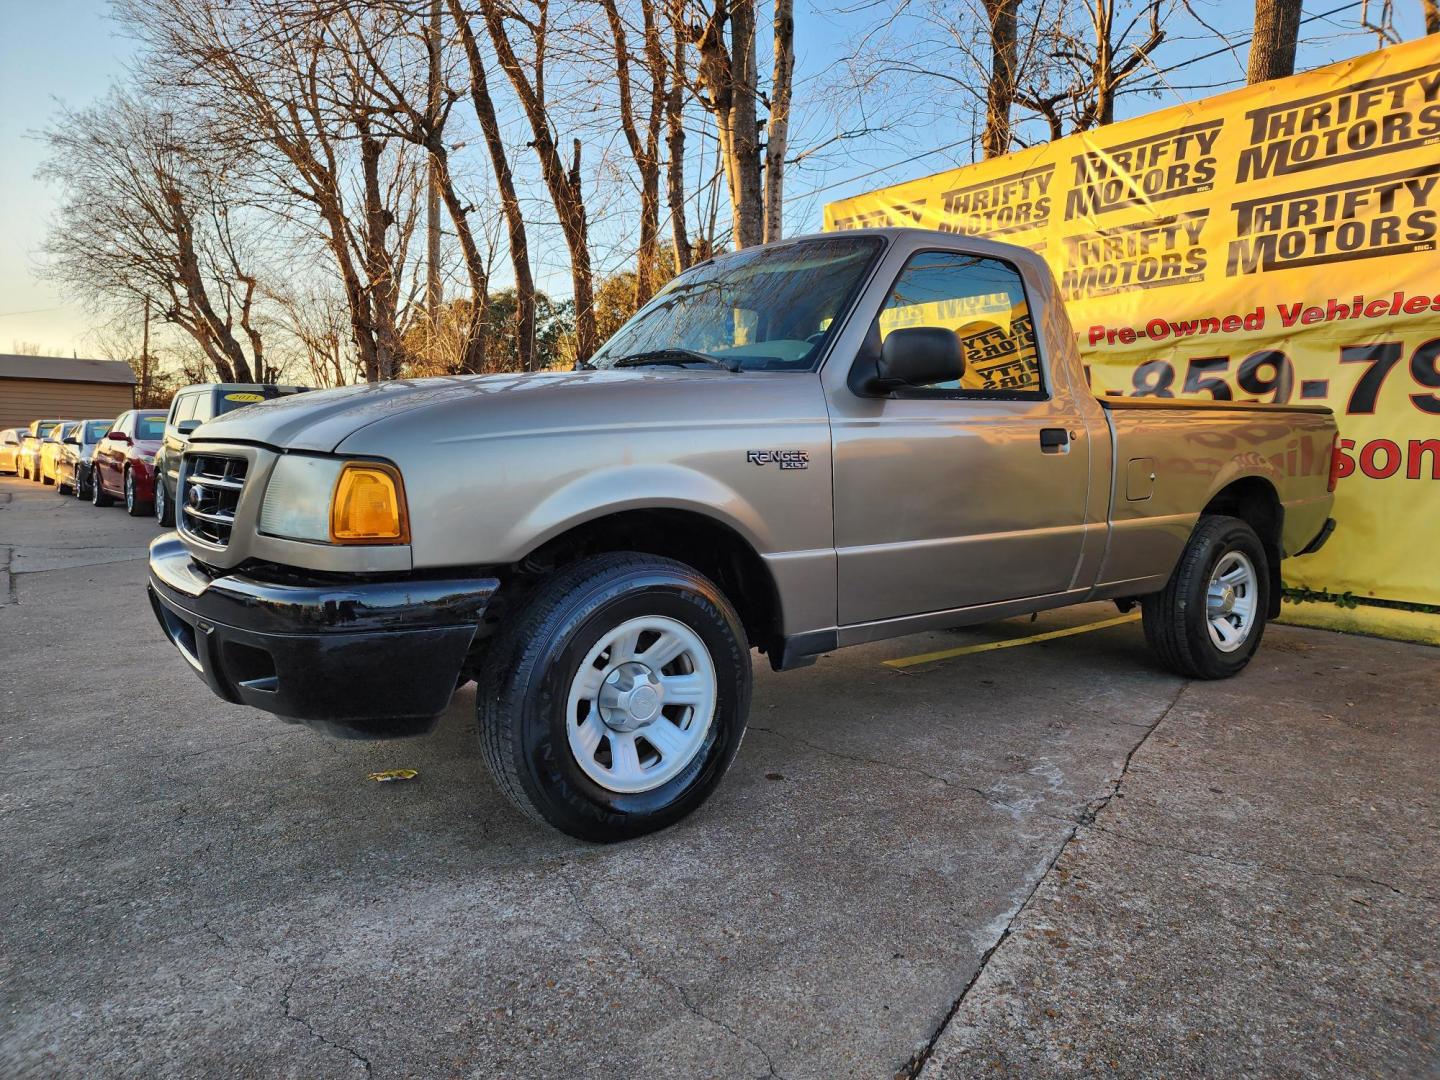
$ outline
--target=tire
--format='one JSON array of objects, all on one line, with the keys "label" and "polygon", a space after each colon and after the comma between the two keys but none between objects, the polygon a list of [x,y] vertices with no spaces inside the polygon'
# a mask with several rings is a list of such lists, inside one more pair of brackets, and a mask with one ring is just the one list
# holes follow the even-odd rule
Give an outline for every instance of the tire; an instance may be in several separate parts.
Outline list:
[{"label": "tire", "polygon": [[92,466],[91,479],[91,505],[97,507],[107,507],[113,504],[113,499],[104,491],[102,482],[99,475]]},{"label": "tire", "polygon": [[145,517],[150,515],[152,507],[138,498],[133,470],[127,469],[124,474],[124,507],[128,516],[135,517]]},{"label": "tire", "polygon": [[155,483],[154,506],[154,512],[157,523],[162,527],[174,527],[175,523],[174,511],[169,498],[163,475],[157,473]]},{"label": "tire", "polygon": [[[719,588],[692,568],[669,559],[631,553],[597,555],[562,569],[537,587],[497,633],[477,680],[477,717],[482,754],[503,793],[527,816],[588,842],[614,842],[656,831],[682,819],[707,799],[727,770],[743,738],[751,697],[751,660],[739,617]],[[646,652],[658,646],[675,653],[674,660]],[[622,690],[626,705],[615,705]]]},{"label": "tire", "polygon": [[78,500],[87,500],[90,496],[89,486],[84,481],[84,473],[80,466],[77,464],[75,472],[75,482],[73,486],[73,493]]},{"label": "tire", "polygon": [[66,489],[68,485],[63,482],[57,474],[55,482],[56,494],[63,495],[67,493]]},{"label": "tire", "polygon": [[[1267,557],[1259,537],[1247,523],[1231,516],[1203,517],[1190,537],[1179,563],[1162,592],[1142,598],[1143,625],[1147,642],[1161,664],[1175,673],[1194,679],[1217,679],[1235,676],[1250,662],[1264,633],[1272,588]],[[1212,584],[1217,587],[1212,603]]]}]

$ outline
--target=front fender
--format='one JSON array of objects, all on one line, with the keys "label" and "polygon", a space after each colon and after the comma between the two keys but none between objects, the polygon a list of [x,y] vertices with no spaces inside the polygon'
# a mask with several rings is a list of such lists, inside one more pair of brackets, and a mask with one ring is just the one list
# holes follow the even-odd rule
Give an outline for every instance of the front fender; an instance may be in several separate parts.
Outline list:
[{"label": "front fender", "polygon": [[623,511],[647,509],[679,509],[697,513],[730,527],[761,555],[777,550],[773,537],[758,509],[734,489],[710,475],[677,463],[605,467],[579,475],[541,500],[513,524],[500,542],[501,561],[513,561],[578,525]]}]

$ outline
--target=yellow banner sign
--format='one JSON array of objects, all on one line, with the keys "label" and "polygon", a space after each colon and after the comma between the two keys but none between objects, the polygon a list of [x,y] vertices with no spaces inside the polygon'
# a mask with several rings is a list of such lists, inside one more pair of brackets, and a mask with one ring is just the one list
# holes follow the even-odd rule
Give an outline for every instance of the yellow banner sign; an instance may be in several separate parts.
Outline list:
[{"label": "yellow banner sign", "polygon": [[1287,562],[1283,573],[1294,598],[1340,599],[1342,616],[1330,605],[1301,604],[1286,610],[1294,618],[1440,641],[1440,617],[1412,605],[1440,606],[1440,573],[1431,550],[1440,538],[1440,196],[1440,36],[1432,36],[1322,69],[1187,104],[1013,154],[830,204],[825,211],[826,230],[909,225],[1016,243],[1045,255],[1060,283],[1094,390],[1099,395],[1185,397],[1329,404],[1336,412],[1342,438],[1342,468],[1335,513],[1340,527],[1321,554]]}]

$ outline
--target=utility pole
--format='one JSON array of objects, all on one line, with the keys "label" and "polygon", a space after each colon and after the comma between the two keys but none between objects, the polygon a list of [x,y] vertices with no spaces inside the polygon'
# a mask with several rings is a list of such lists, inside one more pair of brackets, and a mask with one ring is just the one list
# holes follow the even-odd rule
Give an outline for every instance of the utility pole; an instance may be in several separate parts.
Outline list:
[{"label": "utility pole", "polygon": [[144,298],[144,307],[139,401],[137,405],[142,408],[148,407],[148,402],[150,370],[149,351],[151,301],[148,295]]}]

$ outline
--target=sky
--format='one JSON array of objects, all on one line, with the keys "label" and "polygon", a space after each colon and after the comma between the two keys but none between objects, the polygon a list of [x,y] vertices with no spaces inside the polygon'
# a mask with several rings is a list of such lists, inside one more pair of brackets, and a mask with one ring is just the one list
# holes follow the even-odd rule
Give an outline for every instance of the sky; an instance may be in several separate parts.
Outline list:
[{"label": "sky", "polygon": [[[117,32],[106,0],[0,0],[0,277],[0,353],[28,343],[51,355],[93,355],[96,347],[89,314],[35,273],[38,253],[56,203],[55,193],[33,176],[44,155],[36,133],[52,121],[59,105],[83,106],[103,95],[135,59],[135,45]],[[787,177],[787,229],[792,233],[819,230],[823,203],[966,163],[968,151],[920,156],[963,135],[936,122],[885,130],[844,144],[843,153],[829,155],[818,168],[792,168]],[[805,88],[826,85],[836,59],[850,48],[867,14],[837,14],[841,0],[802,0],[797,5],[797,108],[806,108]],[[1220,90],[1243,84],[1244,45],[1170,73],[1173,89],[1162,99],[1129,99],[1122,104],[1119,119],[1219,92],[1189,88],[1221,84]],[[1341,33],[1347,23],[1352,30],[1360,8],[1358,0],[1338,16],[1306,22],[1296,70],[1306,70],[1372,50],[1375,38]],[[1249,35],[1251,5],[1245,0],[1197,0],[1195,5],[1212,27],[1234,41]],[[1420,0],[1396,0],[1395,27],[1404,40],[1420,35]],[[1162,65],[1223,45],[1217,40],[1176,42],[1162,47],[1156,62]],[[539,284],[558,296],[568,292],[558,253]],[[1347,0],[1305,0],[1307,16],[1341,7]],[[809,121],[818,130],[833,119],[815,112]]]}]

